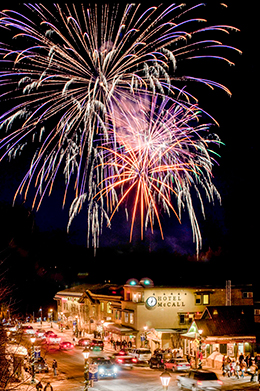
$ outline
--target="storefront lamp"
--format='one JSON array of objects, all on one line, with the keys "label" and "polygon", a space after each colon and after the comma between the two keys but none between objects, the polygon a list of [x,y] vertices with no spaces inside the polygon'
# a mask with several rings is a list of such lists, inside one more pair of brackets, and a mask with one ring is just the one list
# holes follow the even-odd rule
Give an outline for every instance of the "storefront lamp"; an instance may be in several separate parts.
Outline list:
[{"label": "storefront lamp", "polygon": [[32,344],[34,344],[36,340],[36,337],[31,337],[30,340]]},{"label": "storefront lamp", "polygon": [[171,377],[171,375],[166,371],[165,371],[160,375],[160,379],[164,390],[167,390],[168,388]]}]

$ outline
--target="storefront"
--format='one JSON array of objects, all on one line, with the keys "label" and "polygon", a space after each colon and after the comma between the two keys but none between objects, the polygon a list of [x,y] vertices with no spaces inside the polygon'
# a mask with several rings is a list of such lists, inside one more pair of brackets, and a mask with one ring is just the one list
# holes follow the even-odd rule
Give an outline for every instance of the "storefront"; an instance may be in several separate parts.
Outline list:
[{"label": "storefront", "polygon": [[127,345],[132,347],[136,346],[136,340],[137,332],[135,329],[128,327],[122,326],[121,324],[111,323],[107,323],[105,326],[105,335],[108,340],[121,341],[119,342],[126,341]]},{"label": "storefront", "polygon": [[202,354],[203,358],[206,358],[214,352],[218,352],[223,355],[237,359],[240,354],[247,355],[247,354],[254,355],[256,343],[255,326],[253,319],[253,309],[249,307],[222,307],[207,307],[204,312],[201,318],[193,322],[187,333],[183,333],[181,337],[183,340],[184,354],[196,357],[199,353]]}]

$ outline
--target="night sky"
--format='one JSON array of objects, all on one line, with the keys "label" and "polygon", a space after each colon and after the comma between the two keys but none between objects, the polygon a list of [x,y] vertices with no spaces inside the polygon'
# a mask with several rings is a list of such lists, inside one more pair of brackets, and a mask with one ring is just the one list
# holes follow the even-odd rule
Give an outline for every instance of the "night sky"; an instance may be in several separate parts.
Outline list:
[{"label": "night sky", "polygon": [[[104,228],[100,240],[100,246],[95,257],[93,249],[86,249],[86,208],[73,221],[69,234],[66,231],[69,203],[61,209],[64,186],[63,179],[59,178],[50,197],[45,199],[38,213],[30,210],[31,200],[24,202],[20,200],[12,207],[13,196],[26,171],[29,163],[26,154],[10,162],[4,160],[0,165],[1,186],[0,191],[0,213],[1,225],[0,246],[2,263],[1,270],[7,283],[13,286],[14,308],[21,311],[37,311],[40,306],[48,306],[56,291],[63,289],[71,283],[113,281],[124,284],[129,277],[140,279],[147,276],[153,279],[156,284],[225,284],[226,279],[241,283],[253,283],[257,281],[258,241],[258,204],[257,200],[258,184],[256,172],[257,164],[258,132],[257,87],[258,83],[256,53],[256,13],[254,9],[231,2],[229,7],[209,8],[207,18],[210,23],[233,25],[241,30],[237,33],[233,32],[223,40],[243,51],[243,56],[231,54],[236,64],[234,68],[221,64],[216,60],[194,70],[195,76],[208,77],[225,85],[233,92],[231,99],[222,91],[212,91],[197,84],[188,87],[189,92],[193,90],[201,106],[219,121],[220,127],[216,131],[225,145],[220,148],[219,166],[215,166],[213,170],[215,184],[222,197],[222,206],[217,199],[215,205],[205,203],[206,220],[198,213],[203,240],[203,248],[197,261],[195,253],[196,249],[192,239],[192,233],[187,213],[183,214],[181,226],[173,215],[170,219],[166,214],[161,216],[164,231],[165,241],[161,240],[157,225],[153,236],[148,229],[144,241],[140,241],[140,229],[136,226],[132,243],[129,243],[129,225],[124,216],[124,212],[116,214],[112,221],[112,229]],[[85,277],[77,273],[89,273]]]}]

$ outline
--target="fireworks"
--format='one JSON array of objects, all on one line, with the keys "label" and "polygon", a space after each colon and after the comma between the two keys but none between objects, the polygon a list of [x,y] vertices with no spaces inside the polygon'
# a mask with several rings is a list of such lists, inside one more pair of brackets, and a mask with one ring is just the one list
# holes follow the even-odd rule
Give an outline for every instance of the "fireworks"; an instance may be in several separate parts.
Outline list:
[{"label": "fireworks", "polygon": [[[217,40],[202,38],[213,30],[219,33],[227,33],[236,28],[224,25],[207,26],[205,20],[200,18],[185,19],[187,15],[192,15],[200,5],[187,9],[181,5],[162,6],[145,9],[139,4],[122,5],[83,7],[55,5],[52,10],[47,10],[44,5],[26,4],[25,13],[5,10],[1,12],[0,27],[13,37],[12,46],[2,43],[0,49],[2,68],[0,75],[0,85],[6,110],[0,117],[2,159],[15,157],[32,142],[35,150],[29,169],[17,191],[16,196],[22,194],[26,198],[31,187],[35,187],[34,207],[39,208],[45,195],[51,193],[58,173],[62,171],[65,177],[64,204],[70,187],[74,189],[74,198],[70,210],[69,226],[74,217],[81,209],[84,202],[88,203],[88,231],[93,240],[92,244],[97,247],[104,218],[109,225],[114,212],[130,197],[130,193],[135,189],[131,235],[138,208],[141,216],[141,236],[149,221],[152,227],[155,216],[163,236],[160,218],[161,209],[169,213],[173,212],[180,220],[183,204],[188,207],[194,234],[198,247],[202,243],[189,189],[193,186],[200,195],[197,184],[201,183],[211,201],[213,185],[211,181],[212,159],[208,153],[208,141],[199,134],[209,127],[199,123],[199,110],[195,99],[180,83],[194,81],[204,83],[211,88],[218,87],[231,94],[226,87],[216,82],[190,75],[181,75],[181,61],[199,59],[205,57],[219,59],[232,65],[232,61],[219,55],[211,54],[211,50],[223,48],[234,51],[240,51]],[[178,210],[172,204],[172,198],[177,198]]]}]

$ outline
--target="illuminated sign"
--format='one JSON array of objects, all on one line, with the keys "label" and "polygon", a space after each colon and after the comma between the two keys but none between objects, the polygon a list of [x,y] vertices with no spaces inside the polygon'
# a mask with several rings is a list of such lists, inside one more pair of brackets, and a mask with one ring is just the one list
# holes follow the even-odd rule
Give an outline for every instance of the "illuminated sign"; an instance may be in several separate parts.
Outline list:
[{"label": "illuminated sign", "polygon": [[180,295],[181,294],[171,295],[167,295],[163,294],[165,295],[158,295],[157,297],[153,296],[148,297],[146,301],[147,308],[154,308],[155,306],[160,307],[183,307],[185,306],[185,302],[182,299]]}]

